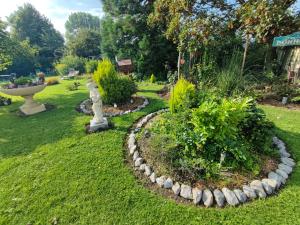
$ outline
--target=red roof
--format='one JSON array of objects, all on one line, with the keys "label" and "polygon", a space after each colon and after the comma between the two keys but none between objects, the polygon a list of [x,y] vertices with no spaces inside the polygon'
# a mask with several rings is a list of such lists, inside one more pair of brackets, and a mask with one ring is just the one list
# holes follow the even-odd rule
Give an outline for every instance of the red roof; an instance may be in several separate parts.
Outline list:
[{"label": "red roof", "polygon": [[131,66],[132,64],[132,63],[131,59],[123,59],[125,60],[121,60],[117,62],[118,64],[118,66]]}]

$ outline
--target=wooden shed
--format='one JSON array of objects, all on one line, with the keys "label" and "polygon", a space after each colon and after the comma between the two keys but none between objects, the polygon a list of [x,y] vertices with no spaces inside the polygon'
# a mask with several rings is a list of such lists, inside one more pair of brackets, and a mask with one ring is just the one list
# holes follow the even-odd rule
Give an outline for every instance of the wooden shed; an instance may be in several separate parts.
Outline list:
[{"label": "wooden shed", "polygon": [[133,64],[131,59],[125,59],[121,60],[116,60],[117,62],[117,66],[119,71],[125,74],[129,74],[133,72]]}]

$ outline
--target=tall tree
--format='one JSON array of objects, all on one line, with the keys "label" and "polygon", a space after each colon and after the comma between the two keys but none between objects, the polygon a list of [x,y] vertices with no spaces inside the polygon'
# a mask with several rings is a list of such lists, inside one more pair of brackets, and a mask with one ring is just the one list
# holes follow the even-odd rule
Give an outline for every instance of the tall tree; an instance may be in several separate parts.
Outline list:
[{"label": "tall tree", "polygon": [[103,55],[113,59],[116,57],[121,58],[131,58],[133,61],[137,72],[144,75],[149,75],[153,73],[165,76],[167,67],[174,67],[174,57],[176,58],[177,51],[175,46],[163,36],[160,28],[156,27],[151,28],[147,24],[147,18],[152,10],[152,1],[138,0],[102,0],[104,8],[106,14],[101,23],[101,47]]},{"label": "tall tree", "polygon": [[55,52],[63,48],[64,40],[61,34],[56,30],[51,22],[46,17],[42,15],[30,4],[26,3],[16,11],[10,15],[8,19],[11,30],[11,34],[14,39],[21,42],[27,40],[28,40],[30,45],[37,49],[39,53],[37,57],[38,67],[43,70],[51,69],[53,63],[56,59],[56,55]]},{"label": "tall tree", "polygon": [[68,39],[72,38],[72,36],[76,35],[79,29],[86,29],[90,30],[99,31],[100,27],[100,18],[96,16],[94,16],[88,13],[82,12],[75,12],[77,13],[72,13],[65,24],[66,32],[66,38]]},{"label": "tall tree", "polygon": [[12,46],[9,36],[5,29],[6,29],[6,26],[4,22],[0,19],[0,71],[6,70],[8,66],[11,65],[12,61],[11,57],[10,50]]},{"label": "tall tree", "polygon": [[87,29],[81,29],[83,28],[79,29],[76,35],[67,42],[67,49],[69,54],[74,55],[85,58],[99,58],[101,53],[100,46],[100,33],[96,31]]}]

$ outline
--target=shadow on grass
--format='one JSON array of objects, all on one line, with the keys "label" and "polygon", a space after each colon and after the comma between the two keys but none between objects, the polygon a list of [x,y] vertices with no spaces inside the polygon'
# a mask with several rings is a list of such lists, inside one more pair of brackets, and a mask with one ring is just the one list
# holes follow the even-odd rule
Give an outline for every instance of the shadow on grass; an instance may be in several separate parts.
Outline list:
[{"label": "shadow on grass", "polygon": [[[17,116],[17,112],[8,112],[0,115],[0,159],[20,155],[28,154],[35,150],[39,146],[54,143],[64,138],[75,135],[73,126],[75,119],[79,115],[75,110],[76,103],[82,99],[86,98],[86,94],[76,92],[68,95],[57,95],[40,99],[38,101],[54,105],[55,109],[37,114],[33,116],[25,117]],[[9,111],[17,109],[13,105]]]}]

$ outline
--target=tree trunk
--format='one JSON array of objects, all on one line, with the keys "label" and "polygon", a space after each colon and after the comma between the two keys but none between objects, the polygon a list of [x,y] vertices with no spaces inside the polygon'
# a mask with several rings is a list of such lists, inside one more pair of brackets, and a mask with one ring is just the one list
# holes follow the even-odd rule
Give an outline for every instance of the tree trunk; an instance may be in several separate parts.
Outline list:
[{"label": "tree trunk", "polygon": [[178,64],[177,65],[178,69],[177,73],[178,71],[178,81],[180,78],[180,74],[181,60],[182,53],[183,52],[179,51],[178,60]]},{"label": "tree trunk", "polygon": [[272,44],[270,43],[268,43],[268,48],[266,52],[265,63],[265,70],[267,73],[272,72]]},{"label": "tree trunk", "polygon": [[243,56],[243,60],[241,70],[241,76],[243,75],[244,71],[245,64],[248,50],[250,42],[250,38],[251,38],[250,34],[247,34],[246,37],[246,43]]}]

